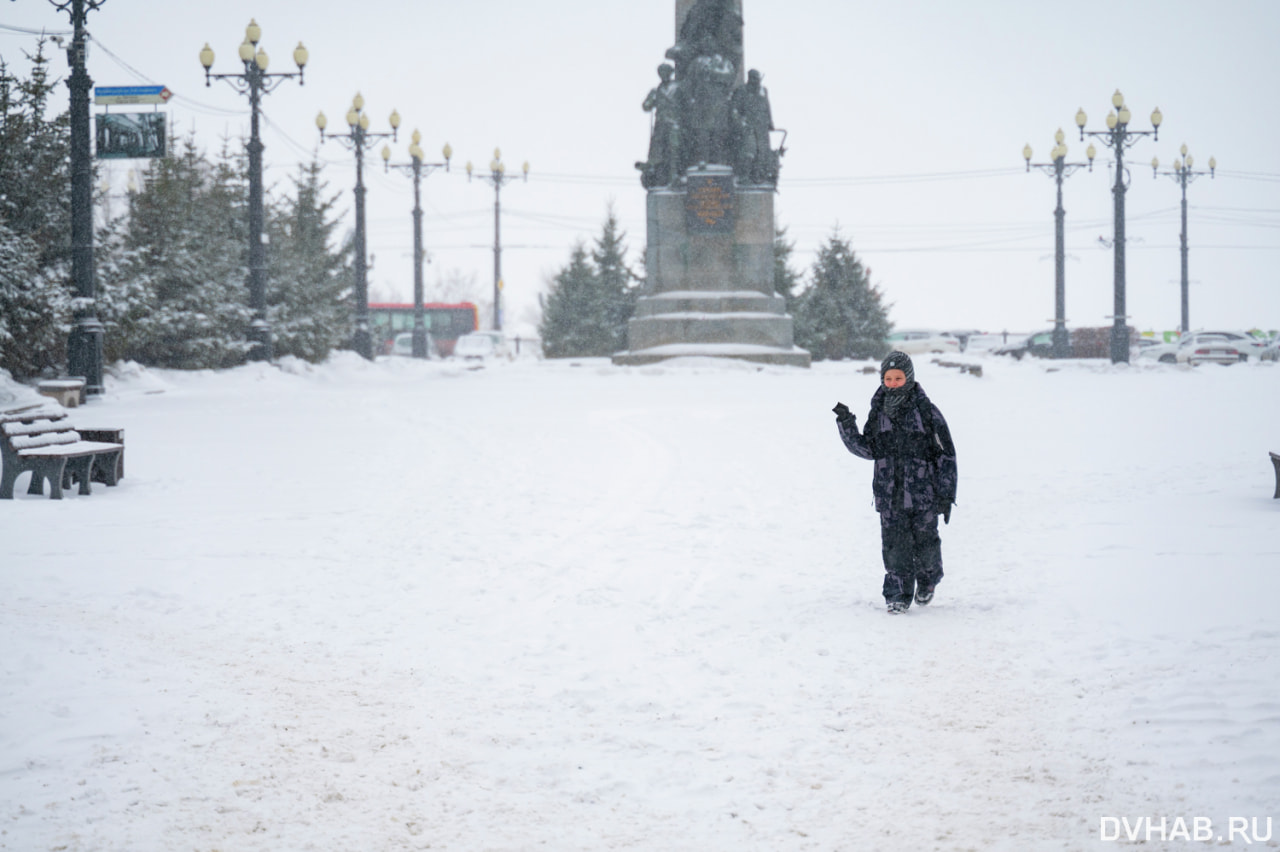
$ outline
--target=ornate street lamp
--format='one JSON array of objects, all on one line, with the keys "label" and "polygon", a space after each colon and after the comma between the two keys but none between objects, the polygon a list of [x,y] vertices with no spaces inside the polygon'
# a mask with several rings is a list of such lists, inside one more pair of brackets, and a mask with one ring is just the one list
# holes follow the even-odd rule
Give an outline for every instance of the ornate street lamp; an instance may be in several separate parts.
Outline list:
[{"label": "ornate street lamp", "polygon": [[251,107],[251,135],[246,145],[249,163],[249,276],[250,306],[253,313],[249,335],[251,360],[272,360],[274,353],[271,327],[266,314],[266,253],[264,241],[264,217],[262,144],[259,131],[261,95],[271,92],[285,79],[296,78],[302,86],[304,70],[309,53],[300,41],[293,53],[298,72],[268,72],[269,58],[265,50],[257,46],[261,36],[261,28],[252,18],[237,53],[244,67],[241,73],[210,73],[216,56],[207,42],[200,51],[199,58],[206,74],[206,87],[210,86],[213,79],[225,80],[240,93],[248,95]]},{"label": "ornate street lamp", "polygon": [[[501,273],[500,210],[500,192],[503,185],[516,179],[505,174],[505,165],[501,160],[501,149],[495,148],[489,175],[479,174],[475,176],[493,184],[495,191],[494,218],[494,330],[502,330],[501,298],[503,285]],[[522,165],[522,178],[527,182],[530,165],[527,160]],[[473,165],[469,161],[466,166],[469,181],[473,175]]]},{"label": "ornate street lamp", "polygon": [[68,374],[85,378],[85,393],[90,396],[103,394],[103,341],[105,330],[96,315],[96,284],[95,280],[92,190],[92,165],[89,96],[93,83],[85,68],[86,42],[86,19],[88,12],[100,8],[106,0],[49,0],[56,10],[69,13],[73,27],[73,37],[67,53],[71,74],[67,82],[70,98],[71,213],[72,277],[76,295],[74,314],[75,323],[68,337]]},{"label": "ornate street lamp", "polygon": [[1090,171],[1097,151],[1091,143],[1086,152],[1088,163],[1069,163],[1065,161],[1067,150],[1064,133],[1060,128],[1055,135],[1055,146],[1050,153],[1050,163],[1031,163],[1032,151],[1030,144],[1024,145],[1023,154],[1029,173],[1033,166],[1055,178],[1057,189],[1057,206],[1055,210],[1055,316],[1053,334],[1053,357],[1065,358],[1070,356],[1069,336],[1065,324],[1065,249],[1064,245],[1065,219],[1062,188],[1064,178],[1086,166]]},{"label": "ornate street lamp", "polygon": [[420,204],[420,183],[423,176],[442,166],[448,172],[452,151],[451,147],[447,142],[442,149],[444,163],[424,163],[424,154],[420,146],[421,134],[415,129],[412,135],[409,149],[410,163],[392,165],[390,145],[384,145],[381,153],[384,161],[384,171],[393,168],[407,172],[412,175],[414,190],[414,207],[412,212],[414,229],[414,322],[412,332],[412,357],[424,359],[428,357],[427,336],[425,321],[423,270],[422,210]]},{"label": "ornate street lamp", "polygon": [[1130,349],[1125,300],[1125,221],[1124,202],[1127,185],[1123,158],[1124,150],[1133,145],[1141,138],[1148,135],[1158,140],[1158,130],[1163,118],[1158,106],[1151,114],[1152,131],[1136,131],[1129,128],[1131,113],[1118,89],[1112,98],[1114,109],[1107,115],[1107,131],[1086,131],[1087,116],[1082,108],[1075,114],[1082,141],[1086,135],[1098,137],[1115,152],[1115,181],[1113,189],[1114,211],[1114,322],[1111,338],[1111,362],[1116,363],[1128,363]]},{"label": "ornate street lamp", "polygon": [[374,358],[369,322],[367,266],[366,260],[365,191],[363,180],[363,162],[366,149],[375,140],[381,138],[396,139],[401,119],[397,111],[393,110],[389,116],[390,132],[373,132],[369,130],[370,122],[368,114],[364,112],[364,99],[358,92],[344,118],[350,130],[345,134],[326,134],[327,119],[322,111],[316,116],[316,125],[324,142],[326,138],[337,139],[354,152],[356,165],[356,183],[354,192],[356,201],[356,241],[355,252],[356,296],[357,302],[353,346],[360,355],[369,360]]},{"label": "ornate street lamp", "polygon": [[1198,177],[1207,174],[1213,179],[1216,168],[1216,159],[1210,156],[1208,172],[1193,170],[1194,159],[1188,152],[1188,147],[1184,144],[1180,148],[1181,159],[1176,159],[1169,170],[1160,173],[1158,157],[1152,158],[1153,179],[1161,173],[1175,180],[1181,187],[1181,322],[1180,330],[1184,335],[1189,329],[1189,281],[1187,209],[1186,187]]}]

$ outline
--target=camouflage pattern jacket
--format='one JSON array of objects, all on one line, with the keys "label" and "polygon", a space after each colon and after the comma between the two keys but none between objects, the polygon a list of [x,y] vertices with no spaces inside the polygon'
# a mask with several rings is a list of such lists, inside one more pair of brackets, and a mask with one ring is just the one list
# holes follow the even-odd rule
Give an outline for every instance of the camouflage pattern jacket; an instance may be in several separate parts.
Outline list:
[{"label": "camouflage pattern jacket", "polygon": [[896,418],[890,418],[883,409],[884,387],[879,388],[873,396],[864,430],[860,434],[855,421],[837,422],[839,434],[847,449],[858,457],[874,461],[873,488],[876,511],[894,516],[900,513],[923,514],[943,512],[944,504],[955,502],[957,487],[956,453],[948,426],[941,412],[929,399],[918,383],[910,399],[901,405]]}]

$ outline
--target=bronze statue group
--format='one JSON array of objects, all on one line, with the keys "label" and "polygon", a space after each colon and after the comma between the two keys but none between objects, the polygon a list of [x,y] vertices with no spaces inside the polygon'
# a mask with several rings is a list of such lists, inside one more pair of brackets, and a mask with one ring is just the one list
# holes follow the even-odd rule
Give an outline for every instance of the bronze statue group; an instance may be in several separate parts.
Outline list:
[{"label": "bronze statue group", "polygon": [[742,18],[734,9],[733,0],[698,0],[685,18],[676,44],[665,52],[670,61],[658,67],[660,82],[645,98],[642,109],[653,114],[648,160],[636,163],[644,188],[677,187],[688,169],[714,164],[732,167],[740,185],[776,185],[783,147],[773,150],[769,135],[774,128],[767,90],[761,85],[762,74],[752,68],[742,83]]}]

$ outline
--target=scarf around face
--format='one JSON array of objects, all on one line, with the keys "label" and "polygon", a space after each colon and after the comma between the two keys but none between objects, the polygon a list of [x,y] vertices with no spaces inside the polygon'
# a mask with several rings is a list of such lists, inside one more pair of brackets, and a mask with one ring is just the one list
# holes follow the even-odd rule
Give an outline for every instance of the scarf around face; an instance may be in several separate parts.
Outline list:
[{"label": "scarf around face", "polygon": [[[882,403],[884,412],[892,419],[896,419],[904,404],[913,396],[916,385],[912,361],[907,354],[899,351],[893,351],[885,358],[880,367],[880,374],[883,393]],[[906,378],[905,384],[898,388],[888,388],[883,385],[884,374],[891,369],[902,370]]]}]

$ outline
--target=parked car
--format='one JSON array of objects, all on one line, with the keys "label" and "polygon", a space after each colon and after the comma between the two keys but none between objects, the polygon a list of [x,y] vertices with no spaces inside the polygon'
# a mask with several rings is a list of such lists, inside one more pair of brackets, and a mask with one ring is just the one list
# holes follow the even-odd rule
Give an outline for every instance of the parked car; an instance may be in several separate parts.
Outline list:
[{"label": "parked car", "polygon": [[1272,337],[1260,356],[1260,360],[1276,362],[1280,360],[1280,336]]},{"label": "parked car", "polygon": [[1029,335],[1018,333],[1000,332],[1002,333],[984,333],[970,335],[965,346],[966,353],[979,353],[994,352],[1004,347],[1021,344]]},{"label": "parked car", "polygon": [[886,344],[889,348],[909,354],[939,353],[946,354],[958,354],[961,350],[960,341],[948,332],[909,330],[892,332],[886,339]]},{"label": "parked car", "polygon": [[1234,344],[1247,359],[1260,360],[1268,345],[1268,341],[1247,332],[1212,330],[1196,332],[1198,334],[1214,334],[1221,335],[1227,340]]},{"label": "parked car", "polygon": [[970,339],[982,335],[981,330],[971,329],[951,329],[942,333],[956,338],[959,343],[961,351],[967,351]]},{"label": "parked car", "polygon": [[1256,355],[1251,340],[1238,333],[1220,332],[1197,332],[1184,335],[1177,352],[1177,361],[1195,366],[1206,363],[1233,364],[1249,360],[1250,357],[1260,357],[1262,351],[1258,349]]},{"label": "parked car", "polygon": [[497,358],[511,358],[511,350],[503,334],[499,331],[476,331],[464,335],[458,338],[453,350],[453,358],[466,361],[482,361]]},{"label": "parked car", "polygon": [[1138,340],[1137,358],[1144,360],[1153,360],[1163,363],[1173,364],[1177,362],[1177,354],[1180,344],[1176,341],[1172,342],[1151,338],[1142,338]]},{"label": "parked car", "polygon": [[[390,354],[394,356],[412,357],[413,353],[412,340],[413,336],[412,332],[403,332],[396,335],[392,343]],[[435,349],[433,339],[428,331],[426,338],[427,352],[428,358]]]},{"label": "parked car", "polygon": [[[1113,331],[1113,326],[1069,328],[1069,348],[1067,357],[1076,358],[1108,358],[1110,354],[1110,342]],[[1053,329],[1033,333],[1020,341],[993,350],[995,354],[1010,355],[1018,359],[1028,355],[1044,358],[1054,358]],[[1134,329],[1129,327],[1130,346],[1135,345],[1138,338]]]}]

